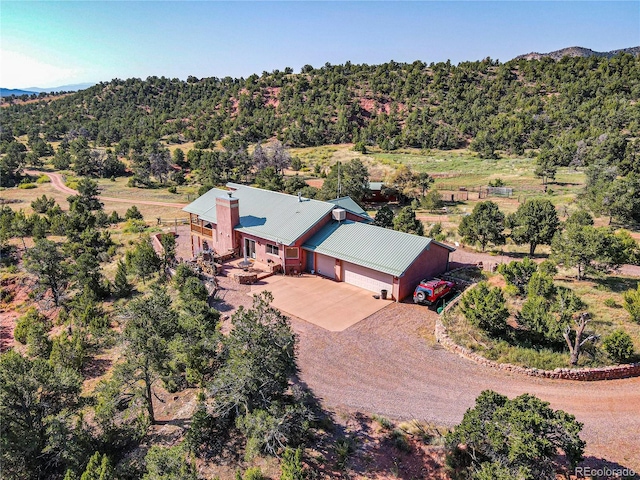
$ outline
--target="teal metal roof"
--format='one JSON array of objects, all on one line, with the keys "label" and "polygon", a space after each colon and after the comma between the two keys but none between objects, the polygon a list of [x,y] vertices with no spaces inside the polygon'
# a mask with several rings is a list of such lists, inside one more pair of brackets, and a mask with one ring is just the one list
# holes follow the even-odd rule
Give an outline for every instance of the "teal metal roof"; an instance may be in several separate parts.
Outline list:
[{"label": "teal metal roof", "polygon": [[375,270],[396,276],[402,276],[407,269],[425,249],[429,249],[432,239],[411,234],[396,231],[361,222],[346,221],[339,223],[333,220],[323,228],[303,245],[304,249],[329,256]]},{"label": "teal metal roof", "polygon": [[328,200],[328,202],[333,204],[350,212],[356,215],[358,215],[370,220],[372,220],[368,213],[350,197],[344,197],[332,200]]},{"label": "teal metal roof", "polygon": [[230,191],[213,188],[183,208],[184,211],[198,215],[201,219],[216,223],[217,223],[216,216],[216,197],[227,196]]},{"label": "teal metal roof", "polygon": [[[286,245],[291,245],[300,237],[336,207],[331,203],[303,198],[301,200],[296,196],[231,183],[227,185],[233,190],[232,196],[239,200],[240,223],[235,226],[235,230]],[[229,195],[227,190],[213,189],[208,192],[184,208],[186,212],[198,214],[202,219],[217,223],[216,214],[216,197]]]}]

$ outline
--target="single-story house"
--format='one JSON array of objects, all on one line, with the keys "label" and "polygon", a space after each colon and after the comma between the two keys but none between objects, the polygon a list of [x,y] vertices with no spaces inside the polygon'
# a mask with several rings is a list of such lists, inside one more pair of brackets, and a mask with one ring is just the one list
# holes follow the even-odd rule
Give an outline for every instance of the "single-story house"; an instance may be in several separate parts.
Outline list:
[{"label": "single-story house", "polygon": [[206,250],[212,250],[221,255],[230,253],[250,260],[267,269],[281,269],[288,273],[312,272],[338,281],[343,281],[377,293],[384,289],[394,300],[401,300],[411,294],[419,280],[440,274],[448,269],[449,254],[454,248],[427,238],[374,226],[370,216],[349,197],[328,201],[321,201],[230,183],[227,190],[213,188],[183,209],[190,214],[191,243],[193,255]]}]

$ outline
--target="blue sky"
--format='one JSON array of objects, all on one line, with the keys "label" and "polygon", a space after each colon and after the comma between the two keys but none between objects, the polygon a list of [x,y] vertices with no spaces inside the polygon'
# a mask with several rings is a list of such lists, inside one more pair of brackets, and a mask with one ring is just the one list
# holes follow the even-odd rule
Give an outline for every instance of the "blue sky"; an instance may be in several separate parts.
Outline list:
[{"label": "blue sky", "polygon": [[478,60],[488,56],[505,61],[529,51],[545,52],[576,45],[602,51],[640,45],[640,1],[555,1],[533,2],[516,1],[376,2],[302,2],[124,1],[10,2],[2,0],[0,4],[0,86],[7,88],[50,87],[73,83],[107,81],[113,78],[146,77],[152,75],[171,77],[245,76],[290,66],[297,72],[305,63],[317,66],[346,62],[375,64],[391,60],[411,62],[418,59],[426,62]]}]

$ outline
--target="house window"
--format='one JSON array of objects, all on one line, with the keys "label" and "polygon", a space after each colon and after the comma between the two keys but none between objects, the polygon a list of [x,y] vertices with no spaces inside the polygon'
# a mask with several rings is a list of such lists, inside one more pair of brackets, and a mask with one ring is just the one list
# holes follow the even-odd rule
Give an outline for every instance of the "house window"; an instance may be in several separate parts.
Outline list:
[{"label": "house window", "polygon": [[285,253],[287,259],[297,259],[299,255],[299,249],[296,247],[287,247]]},{"label": "house window", "polygon": [[278,256],[279,254],[279,248],[277,245],[267,244],[266,245],[266,253]]}]

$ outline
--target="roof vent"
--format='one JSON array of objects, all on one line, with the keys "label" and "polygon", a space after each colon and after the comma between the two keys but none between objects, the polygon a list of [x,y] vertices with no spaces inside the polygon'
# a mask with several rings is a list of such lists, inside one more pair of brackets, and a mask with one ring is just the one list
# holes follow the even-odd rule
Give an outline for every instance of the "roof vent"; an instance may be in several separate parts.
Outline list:
[{"label": "roof vent", "polygon": [[301,202],[302,201],[302,197],[301,192],[298,192],[298,202]]},{"label": "roof vent", "polygon": [[339,221],[344,221],[346,218],[346,209],[337,208],[332,210],[332,215],[334,220]]},{"label": "roof vent", "polygon": [[233,198],[232,197],[233,192],[232,191],[228,191],[227,193],[229,198]]}]

